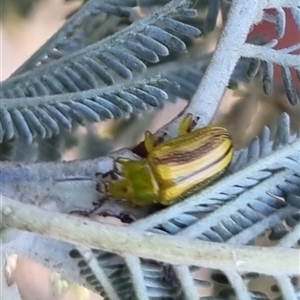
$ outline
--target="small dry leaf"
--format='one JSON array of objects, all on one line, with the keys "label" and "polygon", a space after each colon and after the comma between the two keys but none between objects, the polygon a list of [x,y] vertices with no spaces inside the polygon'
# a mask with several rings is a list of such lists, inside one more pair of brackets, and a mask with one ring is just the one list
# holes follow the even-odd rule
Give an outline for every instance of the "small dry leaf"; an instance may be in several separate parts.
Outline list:
[{"label": "small dry leaf", "polygon": [[17,254],[11,254],[9,255],[5,255],[6,257],[5,274],[6,279],[7,281],[7,285],[10,286],[15,282],[12,279],[12,275],[16,268],[17,264],[17,258],[18,258]]},{"label": "small dry leaf", "polygon": [[90,294],[89,290],[82,286],[78,284],[72,284],[71,289],[74,293],[76,296],[78,300],[88,300],[90,296]]},{"label": "small dry leaf", "polygon": [[53,272],[50,277],[51,282],[54,290],[54,294],[57,296],[61,296],[65,294],[70,288],[70,285],[68,281],[61,277],[58,273],[54,272]]},{"label": "small dry leaf", "polygon": [[58,274],[58,273],[54,272],[51,275],[50,280],[51,280],[55,295],[58,296],[62,296],[66,294],[67,292],[71,292],[75,294],[77,300],[88,300],[90,295],[89,290],[80,285],[76,283],[72,283],[62,277]]}]

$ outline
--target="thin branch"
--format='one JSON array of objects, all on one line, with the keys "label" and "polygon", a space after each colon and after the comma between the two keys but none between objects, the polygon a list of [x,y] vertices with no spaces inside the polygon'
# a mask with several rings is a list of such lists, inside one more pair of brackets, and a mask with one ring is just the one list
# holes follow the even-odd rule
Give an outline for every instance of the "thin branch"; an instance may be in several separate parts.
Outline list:
[{"label": "thin branch", "polygon": [[112,300],[121,300],[117,294],[109,278],[105,272],[102,267],[98,262],[95,256],[91,254],[91,249],[87,247],[82,247],[82,249],[81,250],[79,246],[77,250],[81,253],[83,257],[87,255],[85,254],[88,253],[89,257],[85,261],[91,270],[92,272],[100,282],[108,297]]},{"label": "thin branch", "polygon": [[[54,105],[60,103],[66,102],[66,94],[55,94],[57,95],[52,95],[32,97],[10,98],[1,98],[1,109],[10,109],[18,107],[18,108],[31,106],[33,107],[37,107],[42,104],[47,105]],[[75,101],[81,99],[88,99],[96,95],[110,94],[116,91],[123,90],[126,86],[129,87],[135,84],[131,81],[130,83],[120,84],[116,84],[112,86],[105,87],[101,87],[93,89],[77,92],[68,93],[67,101]],[[142,81],[141,84],[147,81]]]},{"label": "thin branch", "polygon": [[300,224],[299,224],[293,228],[292,231],[285,235],[279,242],[277,246],[280,247],[292,247],[297,243],[300,238]]},{"label": "thin branch", "polygon": [[245,283],[238,272],[230,270],[231,271],[225,271],[225,274],[235,291],[236,293],[237,299],[250,300],[251,300],[251,297],[249,293]]},{"label": "thin branch", "polygon": [[286,67],[291,67],[295,68],[300,66],[299,65],[300,55],[293,54],[289,54],[283,49],[284,50],[279,50],[271,49],[268,47],[256,45],[245,43],[242,48],[241,52],[243,57],[256,58],[258,58],[262,60],[274,63],[285,66]]},{"label": "thin branch", "polygon": [[[296,300],[298,299],[295,293],[295,290],[291,282],[291,280],[287,275],[283,274],[281,275],[274,276],[276,277],[277,283],[282,294],[282,298],[285,299],[292,300]],[[299,259],[298,260],[299,262]],[[295,262],[296,264],[296,261]]]},{"label": "thin branch", "polygon": [[233,236],[228,240],[226,242],[233,245],[236,244],[247,244],[254,239],[259,236],[272,227],[280,223],[285,218],[291,215],[295,209],[290,206],[289,206],[279,209],[278,208],[275,212],[264,218],[260,221],[251,226],[239,233]]},{"label": "thin branch", "polygon": [[185,299],[194,300],[199,300],[199,296],[197,291],[197,287],[195,285],[189,269],[188,266],[182,265],[178,266],[175,266],[174,269],[178,278],[185,297]]},{"label": "thin branch", "polygon": [[144,280],[144,276],[143,271],[141,267],[139,258],[132,255],[127,255],[124,257],[131,276],[132,281],[134,290],[138,300],[149,300],[146,285]]},{"label": "thin branch", "polygon": [[299,1],[291,0],[265,0],[260,2],[265,3],[264,7],[263,7],[264,9],[271,8],[291,7],[295,7],[299,6]]},{"label": "thin branch", "polygon": [[144,232],[127,227],[103,224],[83,218],[48,211],[29,204],[24,204],[6,197],[2,195],[1,216],[0,220],[2,225],[34,232],[38,234],[46,235],[59,240],[82,244],[92,248],[99,248],[107,251],[124,255],[129,254],[142,257],[146,259],[152,259],[172,264],[180,264],[202,266],[207,268],[229,270],[235,270],[239,272],[256,272],[271,275],[282,274],[293,275],[298,274],[298,267],[295,263],[299,256],[299,250],[295,249],[278,248],[270,247],[251,247],[226,245],[217,243],[205,242],[178,237],[168,236]]},{"label": "thin branch", "polygon": [[77,160],[66,162],[29,163],[23,163],[1,162],[0,175],[0,182],[3,184],[1,188],[4,188],[4,184],[13,184],[30,182],[34,181],[47,183],[53,183],[74,178],[89,179],[93,178],[97,172],[108,172],[112,167],[113,157],[133,157],[132,153],[127,149],[122,149],[110,154],[110,157],[101,157],[96,159],[84,160]]}]

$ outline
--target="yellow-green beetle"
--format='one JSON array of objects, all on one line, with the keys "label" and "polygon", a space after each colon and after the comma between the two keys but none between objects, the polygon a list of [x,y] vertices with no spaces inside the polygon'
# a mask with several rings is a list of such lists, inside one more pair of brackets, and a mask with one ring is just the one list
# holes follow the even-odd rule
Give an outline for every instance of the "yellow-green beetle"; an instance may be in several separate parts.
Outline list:
[{"label": "yellow-green beetle", "polygon": [[191,131],[194,123],[193,119],[191,115],[187,115],[183,120],[180,126],[178,137],[156,144],[154,137],[150,132],[146,132],[144,144],[148,153],[147,158],[136,161],[125,158],[118,158],[115,162],[121,165],[120,179],[109,181],[106,188],[107,195],[116,199],[123,199],[129,201],[132,205],[142,206],[157,203],[165,205],[170,205],[187,195],[196,191],[202,188],[222,175],[231,162],[233,153],[233,147],[231,139],[226,129],[221,127],[209,126]]}]

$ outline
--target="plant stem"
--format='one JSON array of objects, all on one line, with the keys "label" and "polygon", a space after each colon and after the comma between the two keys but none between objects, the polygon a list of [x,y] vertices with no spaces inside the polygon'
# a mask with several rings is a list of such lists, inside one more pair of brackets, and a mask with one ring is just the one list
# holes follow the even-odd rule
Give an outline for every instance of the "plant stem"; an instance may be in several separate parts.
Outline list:
[{"label": "plant stem", "polygon": [[6,197],[2,195],[1,216],[0,220],[3,225],[34,232],[40,234],[49,236],[53,238],[74,243],[82,244],[94,248],[98,248],[123,255],[130,254],[148,259],[152,259],[172,264],[179,264],[200,266],[213,269],[234,270],[241,272],[256,272],[271,275],[283,274],[292,275],[299,274],[298,265],[294,263],[299,259],[299,250],[295,249],[278,248],[270,247],[252,247],[218,244],[220,243],[205,242],[183,238],[178,236],[174,237],[144,232],[128,227],[103,224],[83,218],[48,211],[29,204],[23,204]]},{"label": "plant stem", "polygon": [[220,103],[233,71],[237,63],[241,56],[241,50],[248,34],[250,28],[256,19],[261,5],[261,0],[253,0],[249,6],[249,0],[235,0],[231,7],[227,22],[225,26],[210,64],[205,73],[188,109],[188,111],[200,117],[200,125],[204,126],[211,121]]},{"label": "plant stem", "polygon": [[243,45],[242,52],[242,57],[258,58],[262,60],[286,66],[287,67],[299,67],[300,63],[300,60],[299,55],[293,54],[289,54],[284,50],[279,50],[271,49],[267,47],[248,44],[247,43]]}]

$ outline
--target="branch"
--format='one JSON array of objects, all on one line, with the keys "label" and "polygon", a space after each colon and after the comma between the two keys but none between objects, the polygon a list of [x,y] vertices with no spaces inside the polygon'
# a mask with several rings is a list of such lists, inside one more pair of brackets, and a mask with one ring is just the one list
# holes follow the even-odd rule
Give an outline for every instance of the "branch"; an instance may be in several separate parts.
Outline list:
[{"label": "branch", "polygon": [[250,296],[246,285],[241,276],[238,272],[229,270],[231,271],[226,271],[225,274],[231,284],[234,288],[237,298],[237,299],[250,300],[251,300],[251,296]]},{"label": "branch", "polygon": [[295,7],[299,6],[299,1],[291,0],[268,0],[266,1],[261,1],[263,6],[263,3],[265,3],[265,4],[263,8],[265,9],[270,8],[274,8],[291,7]]},{"label": "branch", "polygon": [[263,46],[253,45],[247,43],[243,45],[242,50],[242,57],[256,58],[288,67],[292,67],[294,68],[299,67],[299,59],[300,61],[299,55],[293,54],[289,54],[283,49],[284,50],[279,50],[271,49],[267,47]]},{"label": "branch", "polygon": [[292,231],[282,238],[278,244],[278,247],[292,247],[297,243],[300,238],[300,224],[298,224],[294,229],[293,227]]},{"label": "branch", "polygon": [[77,247],[80,249],[77,249],[84,258],[85,256],[85,260],[92,273],[94,274],[101,284],[107,295],[107,298],[115,300],[121,300],[118,296],[117,292],[115,291],[111,281],[106,273],[104,269],[99,263],[96,258],[92,253],[91,249],[88,247],[82,246],[84,247]]},{"label": "branch", "polygon": [[281,291],[283,298],[283,299],[296,300],[297,300],[297,296],[296,295],[295,290],[291,282],[291,279],[287,276],[282,274],[275,277],[277,281],[279,288]]},{"label": "branch", "polygon": [[[256,19],[262,5],[260,0],[253,0],[249,6],[249,0],[235,0],[232,5],[229,14],[228,21],[225,26],[210,64],[206,71],[187,111],[195,114],[201,117],[199,125],[205,125],[209,123],[215,114],[216,109],[219,105],[225,90],[228,84],[232,73],[241,55],[241,50],[248,34],[250,28]],[[244,16],[241,20],[240,16]],[[210,109],[214,106],[214,110]]]},{"label": "branch", "polygon": [[131,255],[126,255],[125,258],[126,264],[129,270],[134,290],[135,288],[135,294],[139,296],[139,299],[144,300],[149,300],[149,298],[147,292],[143,270],[141,267],[141,264],[139,258]]},{"label": "branch", "polygon": [[[233,1],[228,19],[221,36],[211,62],[204,75],[190,105],[186,112],[190,112],[201,117],[199,125],[204,126],[211,122],[220,103],[225,90],[228,85],[231,75],[237,63],[241,56],[250,57],[260,57],[264,60],[271,61],[282,64],[286,66],[295,67],[299,65],[299,60],[298,56],[287,54],[283,51],[278,51],[270,49],[261,49],[262,47],[246,44],[244,43],[247,36],[252,25],[261,19],[260,16],[265,8],[278,7],[297,7],[296,1],[277,0],[269,1],[252,1],[250,6],[247,0]],[[171,127],[172,132],[174,131],[173,126],[177,126],[179,121],[177,119]],[[242,15],[243,17],[242,22],[240,16]]]},{"label": "branch", "polygon": [[282,274],[292,275],[299,274],[298,266],[295,262],[299,256],[299,250],[293,249],[279,248],[251,247],[226,245],[217,243],[205,242],[178,237],[168,236],[144,232],[127,227],[102,224],[83,218],[52,212],[27,204],[23,204],[6,197],[2,195],[1,216],[0,220],[2,225],[29,231],[48,236],[65,241],[82,244],[94,248],[98,248],[123,255],[130,254],[148,259],[152,259],[172,264],[179,264],[200,266],[213,269],[234,270],[241,272],[257,272],[271,275]]},{"label": "branch", "polygon": [[66,162],[58,162],[24,163],[1,162],[0,175],[0,182],[3,184],[10,184],[23,183],[35,181],[37,183],[54,183],[58,181],[66,180],[74,178],[88,178],[93,179],[96,173],[100,172],[104,173],[112,169],[113,158],[118,157],[123,157],[134,158],[134,155],[127,149],[122,149],[112,153],[111,153],[109,157],[101,157],[96,159],[82,160],[77,160]]},{"label": "branch", "polygon": [[174,266],[174,271],[175,271],[181,286],[182,290],[183,294],[184,292],[185,299],[195,300],[199,300],[199,297],[197,289],[194,282],[193,277],[192,277],[188,266],[181,265],[179,266]]},{"label": "branch", "polygon": [[[241,232],[237,234],[236,234],[228,240],[227,241],[228,244],[247,244],[254,240],[256,237],[261,235],[271,228],[282,222],[283,219],[289,216],[294,212],[295,208],[290,206],[285,207],[280,209],[277,209],[275,212],[264,218],[260,221],[249,227],[245,229]],[[285,247],[290,247],[290,245],[285,245]]]}]

